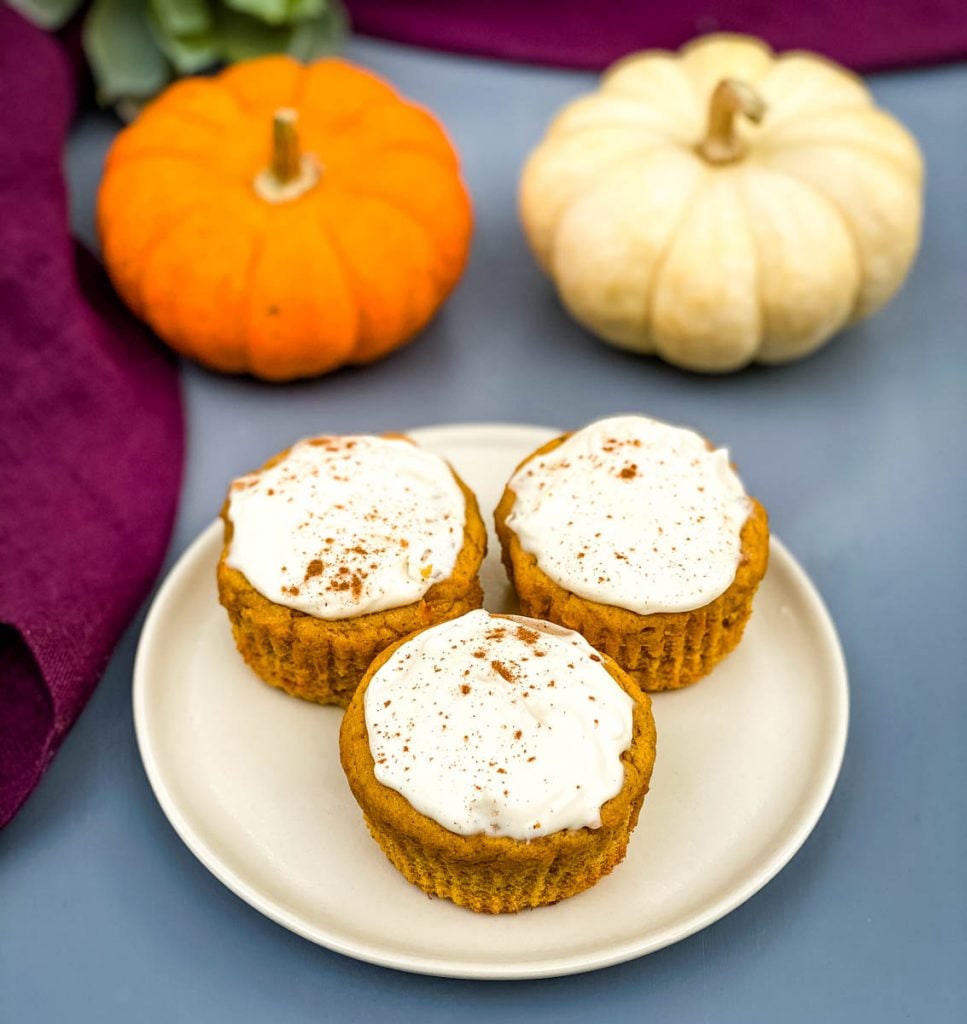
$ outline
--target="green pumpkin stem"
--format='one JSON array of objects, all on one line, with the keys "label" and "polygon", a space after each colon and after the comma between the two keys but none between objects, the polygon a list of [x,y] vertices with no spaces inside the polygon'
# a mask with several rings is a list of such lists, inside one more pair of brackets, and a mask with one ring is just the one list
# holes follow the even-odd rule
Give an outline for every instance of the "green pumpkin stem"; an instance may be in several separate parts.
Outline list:
[{"label": "green pumpkin stem", "polygon": [[759,94],[752,86],[738,79],[724,79],[718,83],[711,96],[706,134],[697,147],[700,155],[713,164],[726,164],[740,159],[746,152],[746,144],[736,131],[736,119],[739,114],[758,124],[766,113],[767,105]]}]

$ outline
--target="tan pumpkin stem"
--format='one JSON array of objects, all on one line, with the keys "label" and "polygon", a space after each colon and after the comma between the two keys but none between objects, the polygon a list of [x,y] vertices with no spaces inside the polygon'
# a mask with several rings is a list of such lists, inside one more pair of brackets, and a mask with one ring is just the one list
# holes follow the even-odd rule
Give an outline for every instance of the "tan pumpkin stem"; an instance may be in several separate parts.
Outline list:
[{"label": "tan pumpkin stem", "polygon": [[283,108],[276,112],[273,119],[271,170],[279,184],[285,184],[296,178],[300,173],[301,157],[297,127],[297,112],[289,108]]},{"label": "tan pumpkin stem", "polygon": [[304,194],[318,183],[321,171],[318,162],[312,155],[301,152],[297,128],[298,113],[290,108],[279,108],[273,118],[270,166],[257,174],[253,183],[255,190],[260,197],[269,202],[276,203],[294,200]]},{"label": "tan pumpkin stem", "polygon": [[726,164],[740,159],[746,153],[746,145],[736,132],[736,118],[740,113],[755,123],[759,123],[766,113],[767,105],[755,89],[739,79],[724,79],[718,83],[710,98],[708,123],[705,136],[698,146],[698,151],[705,159],[714,164]]}]

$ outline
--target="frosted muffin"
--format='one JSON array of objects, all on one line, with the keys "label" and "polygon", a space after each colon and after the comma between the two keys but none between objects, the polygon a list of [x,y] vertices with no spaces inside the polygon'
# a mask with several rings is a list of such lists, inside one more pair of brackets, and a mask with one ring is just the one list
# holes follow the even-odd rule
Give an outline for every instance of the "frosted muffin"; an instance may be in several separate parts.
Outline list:
[{"label": "frosted muffin", "polygon": [[767,516],[760,503],[747,496],[725,449],[714,449],[697,433],[641,416],[621,416],[602,420],[548,443],[524,460],[510,479],[495,514],[503,560],[524,612],[580,631],[596,649],[607,653],[646,690],[675,689],[700,680],[739,643],[752,609],[753,596],[767,568],[769,540]]},{"label": "frosted muffin", "polygon": [[654,762],[656,738],[650,700],[618,666],[598,653],[578,634],[544,622],[477,610],[408,638],[379,655],[364,677],[343,719],[340,737],[341,762],[371,834],[389,859],[408,880],[428,892],[479,912],[503,913],[552,903],[587,889],[621,861],[647,791]]},{"label": "frosted muffin", "polygon": [[219,597],[230,618],[236,644],[244,659],[263,680],[293,695],[321,703],[346,704],[373,657],[396,640],[431,624],[457,616],[482,604],[478,572],[486,547],[486,533],[474,496],[447,463],[401,436],[322,436],[303,440],[271,459],[260,470],[233,481],[222,511],[225,543],[217,569]]}]

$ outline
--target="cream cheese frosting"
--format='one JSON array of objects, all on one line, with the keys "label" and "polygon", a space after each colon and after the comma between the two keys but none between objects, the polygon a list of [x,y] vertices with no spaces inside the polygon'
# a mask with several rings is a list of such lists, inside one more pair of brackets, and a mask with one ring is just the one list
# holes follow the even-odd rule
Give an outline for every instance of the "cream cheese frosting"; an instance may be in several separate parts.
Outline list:
[{"label": "cream cheese frosting", "polygon": [[466,508],[464,495],[445,461],[403,439],[358,435],[317,437],[300,441],[274,466],[236,479],[229,490],[228,516],[234,526],[226,563],[241,572],[255,589],[271,601],[323,619],[338,619],[404,606],[422,598],[433,584],[451,575],[464,539]]},{"label": "cream cheese frosting", "polygon": [[601,656],[577,633],[542,621],[515,616],[495,616],[482,609],[423,631],[400,646],[372,677],[365,692],[364,709],[376,780],[400,793],[415,809],[454,833],[499,835],[525,840],[568,829],[601,827],[601,805],[620,792],[625,778],[621,755],[631,745],[633,701],[604,668]]},{"label": "cream cheese frosting", "polygon": [[600,420],[573,434],[557,448],[524,464],[508,482],[516,498],[507,522],[525,552],[534,555],[541,571],[560,586],[582,598],[644,614],[688,611],[704,606],[722,594],[734,580],[741,556],[741,531],[752,507],[725,449],[710,449],[700,434],[645,417],[628,415]]}]

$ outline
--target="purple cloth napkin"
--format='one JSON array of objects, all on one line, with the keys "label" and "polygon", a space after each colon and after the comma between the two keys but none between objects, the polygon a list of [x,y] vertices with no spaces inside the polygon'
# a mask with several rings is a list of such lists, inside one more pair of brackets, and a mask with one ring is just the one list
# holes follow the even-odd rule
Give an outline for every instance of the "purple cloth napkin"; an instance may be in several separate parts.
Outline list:
[{"label": "purple cloth napkin", "polygon": [[73,104],[73,78],[58,44],[4,6],[0,8],[0,316],[0,732],[0,827],[8,822],[31,793],[90,696],[122,632],[145,597],[162,563],[175,513],[183,457],[183,424],[176,364],[120,305],[98,264],[71,241],[60,158]]},{"label": "purple cloth napkin", "polygon": [[777,49],[812,49],[855,69],[863,71],[953,60],[967,56],[967,20],[961,0],[722,0],[678,0],[674,2],[630,2],[626,0],[356,0],[347,0],[354,28],[360,32],[420,46],[565,67],[600,69],[627,53],[644,48],[677,48],[696,35],[714,31],[744,32],[763,38]]}]

